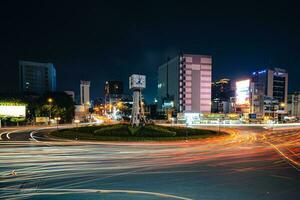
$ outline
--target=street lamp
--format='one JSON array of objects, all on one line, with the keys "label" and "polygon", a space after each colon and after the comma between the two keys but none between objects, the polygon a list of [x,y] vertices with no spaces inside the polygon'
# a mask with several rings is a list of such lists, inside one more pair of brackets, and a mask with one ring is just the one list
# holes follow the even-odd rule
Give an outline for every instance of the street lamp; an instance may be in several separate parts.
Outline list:
[{"label": "street lamp", "polygon": [[51,112],[53,100],[52,98],[48,98],[47,100],[50,106],[49,113],[49,126],[51,123]]},{"label": "street lamp", "polygon": [[[285,110],[286,104],[283,102],[280,103],[280,107],[281,109],[280,110],[284,112]],[[280,115],[281,117],[280,116],[280,121],[282,121],[282,115]]]},{"label": "street lamp", "polygon": [[76,127],[77,129],[80,122],[80,120],[76,119],[74,121],[75,125],[76,123]]},{"label": "street lamp", "polygon": [[54,119],[56,120],[57,130],[58,130],[59,121],[61,120],[61,117],[55,117]]}]

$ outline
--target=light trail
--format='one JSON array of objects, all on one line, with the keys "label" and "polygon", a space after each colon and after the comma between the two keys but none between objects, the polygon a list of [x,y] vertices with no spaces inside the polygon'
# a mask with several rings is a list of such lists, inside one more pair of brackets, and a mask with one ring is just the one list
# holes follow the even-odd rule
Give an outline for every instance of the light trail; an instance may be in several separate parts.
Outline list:
[{"label": "light trail", "polygon": [[129,190],[110,190],[92,189],[24,189],[23,192],[28,192],[25,194],[23,194],[19,196],[17,195],[12,199],[21,197],[23,198],[27,196],[29,197],[32,196],[39,195],[37,196],[48,195],[58,195],[69,194],[88,193],[97,193],[104,194],[119,193],[123,193],[131,195],[145,195],[156,196],[162,198],[169,198],[183,200],[191,200],[193,199],[173,195],[160,193],[143,191]]},{"label": "light trail", "polygon": [[30,137],[33,141],[38,142],[40,142],[38,140],[34,138],[34,134],[38,132],[37,131],[33,131],[31,132],[30,133]]},{"label": "light trail", "polygon": [[[40,190],[46,198],[56,189],[64,190],[82,188],[97,190],[97,188],[112,190],[118,188],[131,191],[152,191],[162,194],[171,194],[179,197],[184,196],[191,199],[198,199],[184,192],[187,189],[183,183],[188,184],[190,178],[194,185],[188,187],[196,187],[199,180],[192,178],[201,175],[204,180],[210,180],[205,177],[210,175],[213,179],[225,177],[243,176],[250,173],[264,173],[268,177],[274,177],[278,181],[297,181],[297,177],[293,180],[290,175],[281,173],[294,168],[299,172],[300,134],[299,129],[285,130],[251,129],[222,127],[222,131],[230,132],[230,135],[199,140],[191,140],[187,142],[176,141],[172,142],[132,142],[128,143],[65,141],[29,141],[25,142],[19,141],[0,141],[0,163],[6,163],[0,166],[0,196],[10,198],[28,198],[26,191],[32,190],[32,195],[39,195]],[[175,183],[185,189],[175,189],[161,190],[167,187],[158,185],[150,178],[158,176],[158,181],[165,181],[174,186]],[[228,182],[222,183],[225,187],[234,183],[230,178]],[[16,170],[17,176],[9,175],[12,170]],[[30,131],[29,136],[35,137],[35,131]],[[192,193],[202,196],[196,189]],[[211,197],[203,195],[203,200]],[[146,190],[138,185],[145,185]],[[43,188],[50,191],[43,192]],[[151,184],[147,185],[148,179]],[[137,177],[148,177],[143,179]],[[125,189],[123,183],[128,187]],[[133,184],[138,180],[138,184]]]}]

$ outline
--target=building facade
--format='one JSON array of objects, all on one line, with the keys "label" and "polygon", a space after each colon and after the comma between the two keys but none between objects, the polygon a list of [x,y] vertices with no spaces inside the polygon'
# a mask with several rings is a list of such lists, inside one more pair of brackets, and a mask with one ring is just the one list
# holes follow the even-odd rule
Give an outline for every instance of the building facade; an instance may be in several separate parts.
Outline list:
[{"label": "building facade", "polygon": [[42,94],[46,92],[52,92],[56,91],[56,71],[53,64],[51,63],[42,63],[27,61],[19,61],[19,84],[20,92],[25,93],[31,93]]},{"label": "building facade", "polygon": [[121,96],[123,93],[123,82],[121,81],[107,81],[105,82],[104,91],[104,95],[107,96]]},{"label": "building facade", "polygon": [[212,68],[212,60],[211,56],[203,55],[182,54],[170,59],[168,59],[167,62],[160,66],[158,70],[158,95],[157,93],[158,106],[160,110],[172,109],[178,113],[184,112],[205,113],[211,113],[211,90]]},{"label": "building facade", "polygon": [[83,105],[88,105],[89,107],[90,103],[90,81],[87,81],[81,80],[80,85],[80,104]]},{"label": "building facade", "polygon": [[279,114],[283,114],[287,113],[288,88],[288,73],[283,69],[277,68],[273,68],[275,69],[268,69],[256,71],[252,73],[252,77],[251,80],[254,85],[254,92],[256,96],[255,98],[256,104],[256,108],[252,108],[255,110],[255,109],[260,111],[258,112],[263,112],[264,107],[263,104],[265,97],[273,98],[273,99],[278,101],[279,106],[277,111]]},{"label": "building facade", "polygon": [[289,94],[288,97],[288,114],[292,116],[294,116],[298,118],[300,118],[300,92],[294,92],[296,93]]},{"label": "building facade", "polygon": [[73,91],[63,91],[72,98],[73,102],[75,102],[75,92]]},{"label": "building facade", "polygon": [[230,97],[234,97],[234,93],[231,87],[231,83],[230,79],[222,79],[218,81],[212,83],[212,112],[215,113],[228,113],[230,109],[229,110]]}]

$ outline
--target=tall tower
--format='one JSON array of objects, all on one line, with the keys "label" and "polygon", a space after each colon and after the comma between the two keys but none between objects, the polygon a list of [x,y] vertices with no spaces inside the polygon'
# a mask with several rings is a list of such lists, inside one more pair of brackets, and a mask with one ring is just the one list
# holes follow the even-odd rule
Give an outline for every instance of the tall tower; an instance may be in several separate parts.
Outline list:
[{"label": "tall tower", "polygon": [[80,87],[80,103],[83,105],[90,105],[90,81],[85,81],[81,80]]},{"label": "tall tower", "polygon": [[146,88],[146,77],[147,76],[134,74],[129,77],[129,89],[133,90],[133,102],[132,111],[131,124],[134,126],[139,126],[140,123],[145,123],[144,111],[142,102],[141,93],[142,89]]}]

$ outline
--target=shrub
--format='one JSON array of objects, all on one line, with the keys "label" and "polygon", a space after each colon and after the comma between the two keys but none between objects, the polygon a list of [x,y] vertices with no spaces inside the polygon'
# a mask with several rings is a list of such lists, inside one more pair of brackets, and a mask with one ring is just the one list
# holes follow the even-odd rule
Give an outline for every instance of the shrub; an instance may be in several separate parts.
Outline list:
[{"label": "shrub", "polygon": [[203,130],[190,128],[180,127],[169,127],[154,125],[148,125],[140,127],[133,127],[129,125],[123,124],[119,124],[115,125],[107,125],[97,126],[83,127],[71,129],[63,129],[50,133],[54,136],[70,139],[87,140],[112,141],[156,141],[175,140],[179,140],[187,138],[194,139],[204,138],[218,134],[217,132],[208,130]]},{"label": "shrub", "polygon": [[203,135],[212,134],[216,134],[216,132],[209,130],[204,130],[192,128],[180,127],[167,127],[168,130],[176,132],[177,136],[194,136]]},{"label": "shrub", "polygon": [[139,133],[140,136],[147,137],[172,137],[176,136],[176,132],[168,130],[167,128],[159,126],[151,125],[147,125],[149,126],[142,127]]},{"label": "shrub", "polygon": [[101,127],[106,127],[103,125],[98,126],[100,125],[96,125],[92,126],[88,126],[71,129],[77,132],[86,133],[94,133],[94,131],[103,128]]},{"label": "shrub", "polygon": [[106,126],[94,131],[94,134],[104,136],[130,136],[130,132],[128,130],[127,125],[112,125],[110,126]]},{"label": "shrub", "polygon": [[128,132],[129,130],[130,135],[135,136],[133,135],[138,135],[140,133],[141,127],[134,127],[129,125],[128,128]]}]

